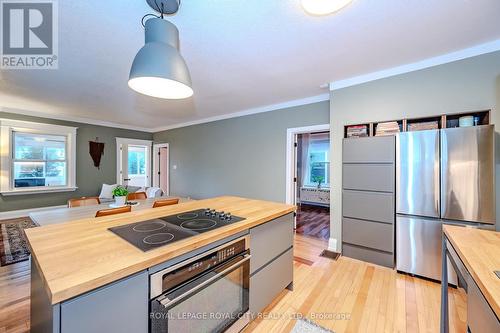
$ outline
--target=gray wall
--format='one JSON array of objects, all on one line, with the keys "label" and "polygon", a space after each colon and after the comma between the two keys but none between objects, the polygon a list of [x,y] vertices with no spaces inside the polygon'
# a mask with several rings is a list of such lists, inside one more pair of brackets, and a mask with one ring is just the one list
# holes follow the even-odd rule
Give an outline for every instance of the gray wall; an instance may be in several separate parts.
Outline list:
[{"label": "gray wall", "polygon": [[[220,195],[234,195],[285,202],[286,134],[288,128],[298,127],[329,123],[329,103],[326,101],[317,103],[235,118],[170,130],[154,134],[154,142],[159,143],[170,143],[170,171],[171,191],[172,195],[190,196],[194,198],[203,198]],[[175,164],[177,169],[172,169]]]},{"label": "gray wall", "polygon": [[[332,134],[331,139],[332,154],[331,169],[333,178],[331,199],[333,207],[341,207],[342,149],[343,127],[347,124],[389,120],[463,112],[467,111],[492,109],[492,123],[496,124],[497,180],[497,221],[499,221],[500,211],[498,203],[500,199],[500,124],[500,52],[496,52],[389,78],[379,80],[338,90],[332,92],[330,100],[330,117]],[[337,240],[337,250],[340,250],[341,230],[341,209],[332,209],[331,237]]]},{"label": "gray wall", "polygon": [[[114,184],[116,180],[116,137],[121,137],[152,140],[152,133],[143,132],[71,122],[26,116],[10,113],[0,112],[0,118],[6,118],[61,125],[78,127],[77,133],[76,160],[76,182],[79,189],[73,192],[48,193],[14,196],[0,196],[0,212],[13,210],[60,205],[65,204],[70,197],[99,195],[102,183]],[[93,166],[93,162],[89,154],[89,148],[88,141],[94,140],[97,136],[100,142],[105,142],[105,148],[104,155],[101,160],[101,166],[99,170]]]}]

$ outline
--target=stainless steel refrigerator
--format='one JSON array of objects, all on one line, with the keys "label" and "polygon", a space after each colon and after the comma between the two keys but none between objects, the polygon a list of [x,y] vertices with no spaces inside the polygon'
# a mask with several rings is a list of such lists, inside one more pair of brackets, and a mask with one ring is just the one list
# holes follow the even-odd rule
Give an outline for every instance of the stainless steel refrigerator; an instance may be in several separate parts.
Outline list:
[{"label": "stainless steel refrigerator", "polygon": [[[479,126],[399,133],[396,142],[396,262],[397,270],[437,280],[441,280],[441,244],[443,223],[485,228],[495,228],[495,202],[494,125]],[[450,271],[452,277],[451,282],[456,284]]]}]

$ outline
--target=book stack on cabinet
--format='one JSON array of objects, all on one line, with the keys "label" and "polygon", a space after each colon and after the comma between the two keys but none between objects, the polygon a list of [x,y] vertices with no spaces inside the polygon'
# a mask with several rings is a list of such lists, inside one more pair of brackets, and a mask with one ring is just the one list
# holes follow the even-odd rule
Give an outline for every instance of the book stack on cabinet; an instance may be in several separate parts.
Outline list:
[{"label": "book stack on cabinet", "polygon": [[343,150],[342,213],[343,217],[342,234],[342,255],[388,267],[394,267],[395,239],[394,225],[395,224],[395,136],[384,136],[353,139],[344,139]]}]

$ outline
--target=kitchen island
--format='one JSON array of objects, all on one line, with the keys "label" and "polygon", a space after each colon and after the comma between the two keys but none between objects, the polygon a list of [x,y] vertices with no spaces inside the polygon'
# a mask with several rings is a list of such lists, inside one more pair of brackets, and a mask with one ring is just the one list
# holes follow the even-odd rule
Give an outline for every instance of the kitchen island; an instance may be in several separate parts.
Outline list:
[{"label": "kitchen island", "polygon": [[458,275],[459,285],[467,291],[467,321],[468,331],[473,333],[480,332],[500,332],[500,232],[470,228],[460,226],[444,225],[443,230],[442,261],[442,271],[444,272],[441,287],[441,333],[448,333],[449,329],[448,320],[448,291],[447,258],[449,258]]},{"label": "kitchen island", "polygon": [[[296,207],[285,204],[234,197],[219,197],[211,199],[188,202],[172,206],[150,209],[101,218],[90,218],[25,230],[32,253],[31,263],[32,273],[31,332],[121,332],[125,330],[137,332],[148,332],[150,305],[150,276],[184,261],[245,237],[249,239],[251,260],[248,270],[250,289],[250,313],[256,313],[269,304],[279,291],[292,284],[293,236],[293,212]],[[144,252],[107,229],[210,207],[215,210],[228,212],[245,219],[238,222]]]}]

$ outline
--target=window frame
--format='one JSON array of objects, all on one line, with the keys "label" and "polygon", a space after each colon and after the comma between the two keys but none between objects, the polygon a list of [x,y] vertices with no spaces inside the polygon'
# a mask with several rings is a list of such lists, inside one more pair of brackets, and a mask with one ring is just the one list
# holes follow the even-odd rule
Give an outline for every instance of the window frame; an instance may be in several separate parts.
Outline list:
[{"label": "window frame", "polygon": [[[73,127],[40,123],[6,119],[0,119],[0,193],[3,195],[14,195],[74,191],[77,189],[76,182],[76,136],[77,128]],[[14,163],[17,159],[14,158],[14,132],[44,135],[57,135],[66,137],[66,171],[66,185],[62,186],[46,186],[24,187],[14,188]],[[64,160],[57,160],[60,162]]]},{"label": "window frame", "polygon": [[312,170],[311,154],[315,152],[321,152],[325,154],[325,162],[321,162],[319,163],[324,163],[325,177],[324,181],[321,185],[327,188],[331,187],[330,186],[330,182],[325,182],[329,179],[330,175],[330,154],[329,150],[313,150],[309,152],[308,164],[309,163],[308,167],[309,171],[307,175],[306,183],[305,185],[309,187],[312,187],[317,186],[317,182],[313,182],[311,178]]}]

